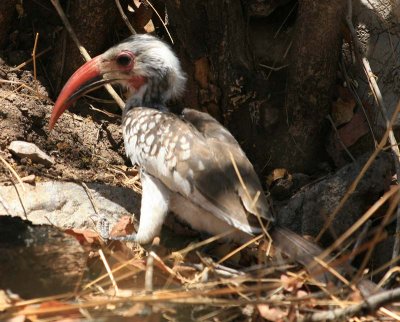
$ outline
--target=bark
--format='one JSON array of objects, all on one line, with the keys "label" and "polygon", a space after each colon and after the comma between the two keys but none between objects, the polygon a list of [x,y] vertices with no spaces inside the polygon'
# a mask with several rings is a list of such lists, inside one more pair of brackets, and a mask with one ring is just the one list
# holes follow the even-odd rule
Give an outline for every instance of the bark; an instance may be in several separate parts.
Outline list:
[{"label": "bark", "polygon": [[209,113],[227,127],[241,144],[257,171],[263,167],[269,157],[268,136],[259,130],[262,117],[261,104],[270,93],[264,89],[270,88],[257,70],[249,42],[248,18],[246,14],[246,5],[239,0],[214,1],[210,0],[179,1],[167,0],[166,2],[170,25],[169,26],[175,41],[174,48],[182,62],[188,78],[186,94],[183,101],[184,106],[200,110]]},{"label": "bark", "polygon": [[323,160],[325,136],[323,129],[325,118],[329,112],[332,99],[332,93],[335,82],[341,45],[341,32],[340,25],[344,16],[345,1],[325,1],[301,0],[299,4],[299,11],[296,26],[297,30],[293,43],[291,64],[289,69],[286,105],[289,123],[289,131],[285,141],[287,153],[282,166],[297,170],[312,172],[316,165]]},{"label": "bark", "polygon": [[[289,72],[274,72],[272,77],[262,77],[258,64],[254,61],[247,37],[253,30],[248,30],[246,11],[251,17],[251,8],[247,1],[232,0],[226,1],[178,1],[166,0],[169,19],[175,38],[175,49],[182,60],[189,79],[185,105],[208,112],[225,124],[242,145],[251,160],[257,167],[269,171],[274,168],[286,168],[293,172],[314,172],[319,163],[328,159],[324,146],[325,139],[324,120],[329,111],[333,86],[335,82],[341,43],[340,24],[345,1],[338,2],[302,0],[299,5],[299,11],[289,64]],[[278,94],[286,90],[287,94],[286,99]],[[293,2],[287,5],[290,12],[295,4]],[[274,18],[281,21],[285,18],[278,15]],[[271,43],[270,51],[276,50]],[[281,80],[287,78],[287,85]],[[268,102],[268,95],[273,98]]]},{"label": "bark", "polygon": [[239,97],[246,92],[244,88],[251,80],[253,64],[246,38],[246,25],[240,0],[224,1],[205,1],[201,0],[189,1],[177,1],[167,0],[166,3],[170,22],[174,30],[176,46],[183,61],[184,67],[188,74],[188,92],[192,94],[185,97],[185,104],[195,108],[204,110],[221,120],[228,122],[234,111],[240,108],[242,104]]},{"label": "bark", "polygon": [[[64,9],[76,34],[82,45],[88,50],[89,54],[93,57],[99,54],[108,48],[111,44],[111,37],[116,30],[109,26],[115,26],[117,19],[120,19],[119,13],[113,1],[101,0],[89,0],[85,1],[75,0],[70,0],[68,4]],[[49,67],[49,75],[53,82],[55,88],[55,92],[58,93],[62,86],[73,73],[78,68],[85,62],[78,49],[71,39],[66,30],[56,39],[53,58]]]},{"label": "bark", "polygon": [[1,1],[0,4],[0,48],[3,48],[2,47],[6,41],[7,40],[10,27],[15,11],[15,7],[18,1],[14,0],[9,0],[7,1]]}]

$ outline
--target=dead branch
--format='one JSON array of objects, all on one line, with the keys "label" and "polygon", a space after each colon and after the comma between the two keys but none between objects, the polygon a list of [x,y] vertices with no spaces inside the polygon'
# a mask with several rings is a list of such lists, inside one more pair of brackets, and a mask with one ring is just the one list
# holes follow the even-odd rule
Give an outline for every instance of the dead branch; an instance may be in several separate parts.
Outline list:
[{"label": "dead branch", "polygon": [[[10,69],[11,72],[19,70],[27,65],[32,62],[35,59],[31,58],[26,61],[13,68]],[[39,53],[35,55],[35,57],[36,59],[43,55],[54,48],[50,46]]]},{"label": "dead branch", "polygon": [[334,310],[325,311],[314,313],[310,316],[306,316],[299,321],[323,321],[342,320],[346,318],[358,315],[364,315],[376,312],[380,308],[384,306],[394,302],[400,300],[400,288],[396,288],[391,290],[378,293],[379,294],[372,295],[364,300],[363,302],[343,308],[334,309]]},{"label": "dead branch", "polygon": [[172,44],[174,44],[174,41],[170,32],[166,24],[156,9],[149,0],[145,0],[145,3],[151,7],[152,9],[156,14],[163,26],[169,37]]},{"label": "dead branch", "polygon": [[136,33],[135,29],[133,27],[130,23],[129,20],[125,14],[119,0],[115,0],[116,5],[119,11],[124,22],[132,34],[133,35],[137,34]]}]

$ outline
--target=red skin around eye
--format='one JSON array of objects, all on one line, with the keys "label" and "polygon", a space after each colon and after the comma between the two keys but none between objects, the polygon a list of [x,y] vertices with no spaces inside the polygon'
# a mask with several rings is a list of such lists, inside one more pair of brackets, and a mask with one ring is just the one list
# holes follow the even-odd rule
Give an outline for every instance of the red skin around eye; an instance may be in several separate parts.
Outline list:
[{"label": "red skin around eye", "polygon": [[129,80],[129,84],[136,89],[138,89],[147,81],[146,77],[140,76],[136,76]]},{"label": "red skin around eye", "polygon": [[124,66],[119,66],[119,68],[123,71],[129,71],[131,70],[135,60],[135,56],[132,52],[126,51],[124,51],[118,55],[115,60],[117,61],[120,56],[129,56],[131,58],[131,62],[128,65]]}]

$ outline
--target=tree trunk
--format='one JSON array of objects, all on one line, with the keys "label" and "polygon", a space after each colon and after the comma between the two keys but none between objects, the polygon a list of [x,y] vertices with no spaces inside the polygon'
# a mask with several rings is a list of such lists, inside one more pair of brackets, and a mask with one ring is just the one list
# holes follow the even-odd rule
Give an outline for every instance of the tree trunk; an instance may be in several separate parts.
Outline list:
[{"label": "tree trunk", "polygon": [[240,107],[241,102],[236,99],[245,92],[244,88],[251,80],[253,68],[253,64],[246,37],[246,25],[240,0],[222,1],[203,0],[183,1],[166,0],[166,3],[170,22],[173,27],[176,45],[178,49],[180,58],[183,58],[184,67],[188,74],[188,91],[191,95],[186,95],[185,102],[193,108],[201,109],[208,112],[218,119],[228,121],[234,111]]},{"label": "tree trunk", "polygon": [[[104,51],[110,44],[110,40],[114,29],[109,26],[115,26],[116,22],[120,17],[119,13],[113,1],[101,0],[87,0],[83,1],[77,0],[70,0],[64,9],[69,18],[69,20],[82,45],[88,50],[89,54],[93,57]],[[60,91],[62,86],[68,79],[85,61],[65,28],[62,33],[55,43],[54,54],[49,67],[49,75],[53,82],[56,94]]]},{"label": "tree trunk", "polygon": [[15,11],[15,7],[18,1],[14,0],[9,0],[7,1],[1,1],[0,4],[0,48],[2,48],[8,37],[8,35],[11,24]]},{"label": "tree trunk", "polygon": [[[330,109],[332,89],[335,82],[338,58],[340,53],[340,24],[343,16],[344,0],[338,2],[302,0],[299,4],[299,12],[295,27],[295,33],[290,56],[288,72],[275,72],[275,78],[264,77],[252,55],[247,37],[251,32],[246,14],[249,10],[247,1],[233,0],[217,1],[205,0],[183,1],[166,0],[166,4],[175,42],[174,48],[178,53],[188,74],[189,83],[185,100],[185,105],[208,112],[226,125],[236,137],[258,169],[286,168],[293,171],[313,172],[320,161],[326,160],[324,145],[325,137],[323,130],[324,120]],[[272,100],[266,103],[268,96],[272,96]],[[271,52],[275,49],[271,41]],[[286,16],[282,15],[280,25]],[[293,1],[288,8],[293,8]],[[282,94],[285,90],[287,99]],[[269,24],[272,19],[264,21]],[[287,1],[281,1],[285,6]]]},{"label": "tree trunk", "polygon": [[326,139],[323,127],[326,117],[330,111],[330,107],[332,100],[332,94],[337,74],[341,43],[341,26],[346,1],[342,0],[338,1],[322,0],[324,1],[302,0],[299,3],[299,12],[296,27],[296,33],[293,43],[291,63],[289,69],[286,105],[288,113],[289,127],[286,144],[288,149],[287,158],[284,166],[297,170],[311,172],[324,158],[324,144]]}]

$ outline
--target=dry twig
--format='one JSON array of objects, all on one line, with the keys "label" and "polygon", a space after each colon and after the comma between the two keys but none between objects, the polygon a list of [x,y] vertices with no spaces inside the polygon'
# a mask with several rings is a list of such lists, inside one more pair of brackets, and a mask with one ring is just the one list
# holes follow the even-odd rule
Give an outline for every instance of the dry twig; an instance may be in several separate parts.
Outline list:
[{"label": "dry twig", "polygon": [[379,242],[380,236],[382,236],[383,232],[384,229],[389,222],[396,207],[397,210],[400,199],[399,189],[397,189],[396,194],[393,199],[386,213],[375,234],[372,240],[372,247],[369,248],[366,255],[364,257],[357,274],[354,278],[356,282],[362,275],[374,250],[375,244],[376,246]]},{"label": "dry twig", "polygon": [[14,175],[24,191],[26,190],[22,180],[21,178],[8,162],[1,156],[0,155],[0,160],[10,172]]},{"label": "dry twig", "polygon": [[155,250],[159,244],[160,242],[160,238],[156,236],[153,240],[150,253],[147,259],[146,265],[145,282],[145,291],[150,294],[153,290],[153,283],[154,263],[154,257],[152,256],[153,252],[155,255]]},{"label": "dry twig", "polygon": [[116,5],[118,9],[123,20],[132,34],[133,35],[137,34],[135,30],[131,24],[130,24],[129,20],[125,14],[123,9],[121,5],[119,0],[115,0]]},{"label": "dry twig", "polygon": [[36,92],[37,90],[37,82],[36,84],[37,76],[36,59],[36,53],[37,45],[38,41],[39,33],[36,33],[34,44],[34,45],[32,53],[33,64],[34,72],[34,77],[36,88]]},{"label": "dry twig", "polygon": [[253,209],[252,209],[255,213],[259,223],[265,235],[268,239],[271,244],[272,240],[268,232],[268,227],[266,227],[262,220],[260,215],[254,206],[261,192],[257,192],[254,197],[250,196],[250,194],[247,188],[241,175],[235,160],[231,152],[229,151],[230,158],[235,171],[241,185],[246,195],[249,200],[252,200]]},{"label": "dry twig", "polygon": [[164,21],[161,17],[157,10],[155,8],[151,3],[149,0],[143,0],[145,1],[147,5],[149,5],[156,14],[162,24],[168,35],[170,39],[172,44],[174,44],[173,38],[172,37],[165,22]]},{"label": "dry twig", "polygon": [[[24,67],[30,63],[35,59],[31,58],[26,61],[13,68],[10,69],[11,72],[20,70],[20,69]],[[53,48],[50,46],[39,53],[34,55],[36,59],[40,57],[51,50]]]},{"label": "dry twig", "polygon": [[115,279],[108,263],[105,257],[104,253],[102,249],[98,249],[100,250],[98,251],[101,259],[106,269],[108,275],[111,281],[114,288],[115,294],[117,296],[119,296],[119,289]]},{"label": "dry twig", "polygon": [[394,302],[400,300],[400,288],[396,288],[391,290],[372,295],[360,303],[348,306],[344,308],[339,308],[331,310],[319,312],[314,313],[301,319],[300,321],[322,321],[343,320],[343,319],[358,315],[365,315],[369,313],[374,313],[380,308],[384,306]]},{"label": "dry twig", "polygon": [[351,153],[346,146],[341,138],[340,134],[339,134],[335,124],[331,116],[329,114],[327,118],[331,124],[332,128],[334,131],[337,138],[337,139],[344,150],[348,155],[353,162],[355,162],[356,161],[352,154]]},{"label": "dry twig", "polygon": [[19,87],[23,87],[34,93],[34,94],[41,99],[45,100],[48,102],[53,102],[47,97],[42,95],[36,91],[36,90],[29,86],[19,81],[14,81],[2,79],[0,79],[0,83],[14,84],[19,85],[21,86]]},{"label": "dry twig", "polygon": [[377,201],[376,201],[374,205],[367,210],[365,214],[358,219],[349,229],[338,238],[336,239],[334,243],[321,254],[319,256],[320,259],[323,259],[335,250],[348,238],[356,231],[367,221],[368,221],[375,212],[390,198],[396,193],[400,190],[400,186],[396,186],[395,188],[387,192]]}]

